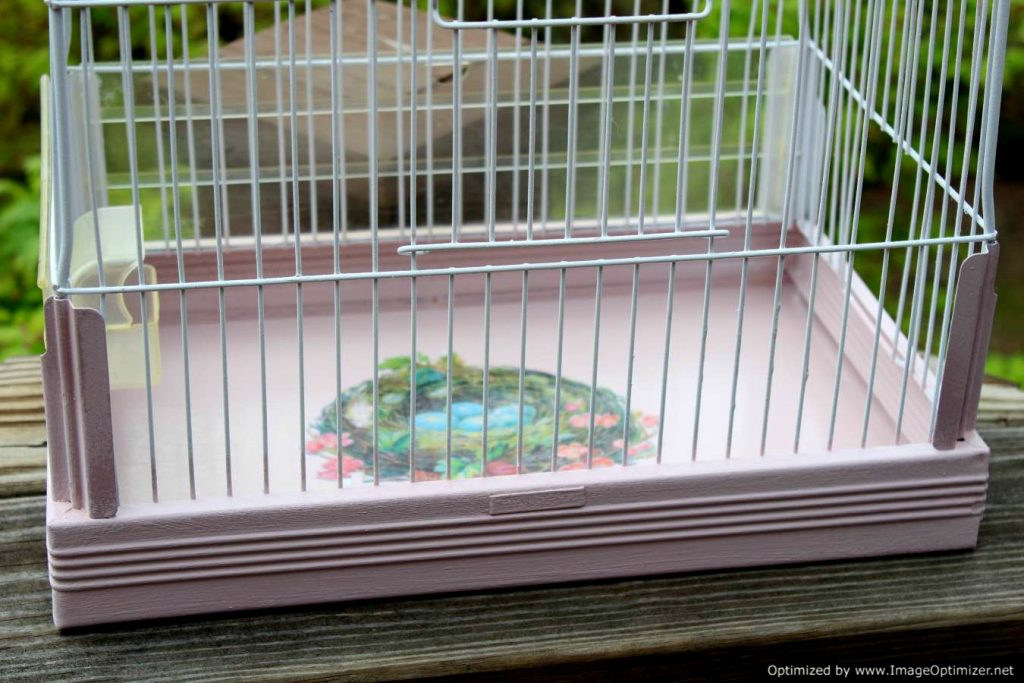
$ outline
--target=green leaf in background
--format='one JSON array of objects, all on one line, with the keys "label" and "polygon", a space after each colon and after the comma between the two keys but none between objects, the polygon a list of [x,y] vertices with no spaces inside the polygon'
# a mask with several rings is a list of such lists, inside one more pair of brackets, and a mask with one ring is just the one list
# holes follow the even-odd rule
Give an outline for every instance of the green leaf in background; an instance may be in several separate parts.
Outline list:
[{"label": "green leaf in background", "polygon": [[[0,273],[0,357],[42,351],[41,297],[35,285],[38,221],[39,77],[48,70],[47,4],[42,0],[6,0],[0,20]],[[1024,2],[1011,1],[997,170],[998,225],[1004,250],[999,277],[1000,303],[993,331],[993,352],[988,370],[1024,383],[1024,372],[1020,371],[1021,321],[1024,317],[1024,269],[1019,251],[1024,233],[1024,213],[1015,210],[1024,189],[1024,166],[1019,161],[1024,155]],[[886,168],[894,147],[873,127],[865,165],[865,193],[862,209],[861,241],[883,235],[892,173]],[[94,47],[98,62],[118,59],[116,12],[93,11]],[[220,4],[221,40],[226,43],[241,36],[243,2]],[[199,58],[206,51],[204,7],[189,5],[190,52]],[[147,54],[149,38],[146,6],[133,7],[132,40],[137,56]],[[733,0],[730,21],[732,37],[744,39],[754,3],[749,0]],[[712,39],[717,35],[719,19],[715,13],[697,24],[697,39]],[[858,257],[858,268],[872,285],[877,284],[880,267],[867,255]],[[273,23],[272,3],[256,3],[256,26],[261,29]],[[516,14],[517,0],[494,0],[495,17],[508,18]],[[796,3],[785,3],[782,32],[794,35]],[[429,384],[434,397],[443,395],[444,387],[433,373],[421,375],[417,369],[417,383]],[[488,3],[463,3],[467,19],[485,19]],[[524,0],[524,16],[541,16],[549,0]],[[631,14],[634,9],[634,0],[612,0],[612,14]],[[146,224],[156,231],[161,217],[148,211],[160,203],[147,200]],[[558,15],[573,12],[573,0],[557,0],[551,5]],[[441,13],[451,16],[459,4],[456,0],[438,0]],[[641,0],[641,13],[659,10],[661,0]],[[600,27],[583,30],[582,40],[601,40]],[[668,26],[670,40],[680,39],[684,24]],[[71,37],[70,55],[80,53],[77,29]],[[966,16],[975,16],[975,0],[966,0]],[[566,41],[567,29],[554,30],[554,41]],[[181,36],[175,36],[175,52],[181,55]],[[428,8],[430,0],[415,0],[422,11]],[[312,0],[313,7],[324,7],[328,0]],[[685,4],[674,0],[670,7],[676,12]],[[902,271],[894,255],[893,274]],[[194,199],[186,193],[181,200],[187,205]],[[943,51],[934,50],[936,61]]]},{"label": "green leaf in background", "polygon": [[43,322],[41,293],[36,284],[39,230],[39,157],[30,157],[24,164],[24,183],[8,178],[0,179],[0,358],[12,355],[37,354],[42,352],[42,328]]},{"label": "green leaf in background", "polygon": [[1004,354],[996,352],[991,352],[988,356],[986,364],[986,373],[990,375],[1010,381],[1024,388],[1024,353],[1012,354]]}]

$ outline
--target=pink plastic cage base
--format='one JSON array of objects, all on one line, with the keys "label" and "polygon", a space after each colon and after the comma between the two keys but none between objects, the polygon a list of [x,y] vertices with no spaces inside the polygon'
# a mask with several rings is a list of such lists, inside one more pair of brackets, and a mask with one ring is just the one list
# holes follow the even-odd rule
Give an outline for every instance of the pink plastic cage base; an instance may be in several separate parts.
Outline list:
[{"label": "pink plastic cage base", "polygon": [[[161,503],[150,503],[145,403],[137,389],[107,392],[105,347],[97,314],[52,300],[48,305],[50,349],[44,358],[51,444],[51,499],[47,520],[55,621],[63,626],[337,600],[680,571],[972,547],[984,505],[988,449],[972,430],[987,333],[984,314],[990,307],[995,249],[968,259],[962,269],[934,445],[928,442],[931,402],[917,382],[910,382],[899,444],[894,431],[905,341],[885,319],[866,448],[860,447],[866,373],[878,304],[855,275],[834,450],[826,446],[844,284],[824,255],[819,273],[803,430],[797,454],[792,444],[811,255],[787,256],[766,455],[758,451],[767,374],[765,349],[777,258],[751,258],[735,438],[730,459],[723,444],[735,339],[738,260],[715,264],[697,462],[690,462],[695,367],[704,263],[678,266],[667,415],[663,465],[345,488],[307,472],[310,491],[299,493],[299,429],[294,289],[267,287],[272,494],[262,494],[254,292],[227,289],[233,497],[226,497],[215,290],[189,294],[190,330],[192,357],[198,500],[188,500],[187,473],[179,454],[182,430],[180,329],[175,293],[162,294],[161,333],[163,379],[154,392],[154,420],[161,457]],[[645,268],[638,311],[637,336],[634,399],[637,409],[657,412],[668,266]],[[332,284],[306,285],[306,414],[334,398]],[[591,365],[594,275],[583,268],[568,275],[565,349],[587,349],[565,354],[564,376],[586,381]],[[553,322],[558,270],[531,272],[527,368],[553,371]],[[367,379],[370,371],[368,283],[345,283],[342,288],[346,347],[343,369],[346,385]],[[519,274],[495,275],[491,338],[516,342],[494,344],[491,365],[518,365]],[[455,316],[456,352],[472,363],[481,362],[481,284],[472,276],[459,276]],[[381,356],[409,351],[408,283],[384,279],[381,286]],[[446,278],[421,278],[419,350],[432,357],[444,353]],[[598,384],[621,392],[626,381],[625,325],[602,324]],[[606,321],[628,320],[631,267],[607,267],[602,315]],[[253,267],[250,250],[228,251],[228,278],[241,276]],[[330,271],[330,246],[309,245],[304,263]],[[267,251],[267,271],[287,271],[291,251]],[[629,247],[629,256],[674,253],[666,242]],[[778,224],[757,228],[754,249],[778,239]],[[343,272],[368,256],[369,247],[347,246]],[[168,254],[148,258],[165,282],[175,266]],[[190,254],[190,277],[213,265],[210,254]],[[487,255],[490,263],[523,262],[524,256],[511,249]],[[382,247],[382,270],[407,258]],[[73,412],[82,410],[82,420],[61,420],[57,397]],[[567,258],[534,252],[536,263]],[[789,243],[800,244],[803,233],[793,228]],[[472,253],[430,259],[473,259]]]}]

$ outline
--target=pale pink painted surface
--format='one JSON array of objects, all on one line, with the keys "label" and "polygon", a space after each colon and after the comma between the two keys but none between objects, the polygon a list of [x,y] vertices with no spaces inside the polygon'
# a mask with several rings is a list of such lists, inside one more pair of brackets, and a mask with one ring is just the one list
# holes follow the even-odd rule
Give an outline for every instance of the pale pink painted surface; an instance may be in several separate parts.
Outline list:
[{"label": "pale pink painted surface", "polygon": [[[48,509],[48,542],[55,623],[64,627],[126,620],[296,604],[697,570],[973,547],[987,489],[988,450],[973,432],[950,451],[938,451],[926,444],[662,466],[493,477],[484,480],[435,482],[296,494],[123,506],[114,519],[90,520],[84,512],[51,500]],[[495,516],[495,503],[509,497],[547,500],[536,512],[528,508]]]},{"label": "pale pink painted surface", "polygon": [[[271,492],[299,491],[304,424],[299,422],[298,357],[293,287],[268,288],[267,367]],[[259,355],[254,291],[228,290],[228,358],[231,458],[235,496],[257,495],[262,489]],[[219,325],[212,292],[190,295],[190,333],[197,497],[214,498],[226,495]],[[699,348],[704,264],[691,264],[678,267],[666,410],[664,460],[679,463],[690,458]],[[751,283],[748,289],[732,458],[758,457],[765,394],[775,259],[751,260]],[[737,263],[718,264],[711,300],[698,459],[723,460],[736,335]],[[180,330],[173,293],[162,294],[161,345],[163,376],[154,389],[154,418],[161,501],[188,498],[188,489]],[[767,454],[792,452],[807,305],[787,273],[782,297]],[[633,404],[636,410],[657,414],[661,382],[668,265],[658,264],[642,267],[637,326]],[[146,503],[151,498],[145,391],[116,389],[112,396],[118,479],[122,503]],[[305,286],[305,425],[334,397],[334,322],[330,310],[331,284]],[[625,391],[629,327],[631,267],[609,267],[605,273],[598,383],[621,394]],[[800,452],[822,451],[826,448],[837,348],[830,332],[835,321],[815,320]],[[593,348],[595,270],[569,270],[569,297],[566,303],[564,377],[589,383]],[[346,301],[343,313],[342,384],[346,387],[371,378],[370,285],[343,282]],[[533,370],[554,371],[557,307],[557,270],[531,273],[526,365]],[[495,274],[490,357],[492,366],[518,366],[521,275]],[[456,279],[455,350],[468,364],[483,364],[483,276],[461,276]],[[380,359],[409,354],[408,280],[381,284]],[[434,359],[445,354],[446,279],[420,278],[418,351]],[[864,382],[849,362],[843,378],[835,447],[859,447],[865,397]],[[894,421],[877,406],[873,411],[868,446],[895,443]],[[307,476],[309,489],[336,487],[335,481],[318,480],[312,459]],[[880,364],[892,363],[886,353]]]}]

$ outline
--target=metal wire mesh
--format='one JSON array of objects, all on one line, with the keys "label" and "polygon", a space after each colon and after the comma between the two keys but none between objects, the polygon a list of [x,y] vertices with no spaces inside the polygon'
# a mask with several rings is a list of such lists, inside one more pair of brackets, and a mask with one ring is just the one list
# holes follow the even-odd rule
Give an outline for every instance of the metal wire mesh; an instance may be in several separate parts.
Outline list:
[{"label": "metal wire mesh", "polygon": [[[617,464],[629,465],[638,301],[656,297],[665,304],[655,461],[662,462],[666,424],[690,424],[689,456],[698,459],[707,381],[729,386],[728,413],[716,438],[730,458],[737,430],[760,432],[758,454],[777,451],[767,436],[779,402],[796,403],[795,423],[787,426],[793,452],[800,452],[818,292],[826,270],[842,285],[830,392],[827,447],[833,449],[850,352],[869,357],[858,430],[867,445],[878,364],[889,354],[902,368],[891,443],[900,443],[908,387],[919,386],[935,411],[947,350],[958,264],[996,239],[991,192],[999,87],[1005,41],[1007,0],[826,0],[678,3],[669,0],[581,3],[561,14],[561,4],[518,2],[502,17],[495,4],[412,7],[375,0],[208,2],[51,1],[51,77],[54,106],[49,270],[55,294],[104,311],[128,305],[136,328],[152,499],[159,499],[158,456],[187,461],[188,494],[195,498],[198,431],[218,432],[227,495],[233,493],[231,403],[253,397],[232,395],[229,290],[249,291],[258,344],[259,439],[262,491],[271,492],[274,374],[268,371],[269,293],[286,288],[293,294],[298,432],[295,462],[301,489],[306,489],[306,379],[312,371],[332,374],[336,416],[343,411],[344,289],[359,287],[368,300],[372,372],[369,476],[381,483],[381,337],[403,335],[410,360],[408,439],[384,455],[408,457],[404,478],[416,481],[418,344],[424,324],[446,333],[442,478],[453,478],[457,287],[482,280],[481,475],[488,474],[492,346],[511,343],[519,350],[513,472],[525,472],[530,429],[525,403],[531,274],[554,273],[557,283],[550,470],[560,463],[565,310],[581,303],[568,294],[570,273],[581,270],[594,277],[588,406],[598,405],[600,361],[610,355],[625,359],[625,422]],[[160,295],[174,299],[182,360],[180,406],[185,428],[168,455],[161,446],[154,406],[154,310]],[[679,268],[704,267],[686,295],[700,302],[691,386],[692,412],[681,416],[667,401]],[[757,264],[768,264],[769,328],[756,342],[766,359],[760,413],[754,420],[735,411],[744,368],[748,293]],[[795,396],[774,392],[779,324],[790,264],[807,265],[806,315]],[[722,262],[738,267],[730,363],[707,370],[709,320]],[[197,424],[192,356],[219,353],[221,417]],[[495,278],[519,278],[517,339],[493,338]],[[190,301],[212,296],[220,348],[192,347]],[[629,317],[624,321],[602,318],[605,273],[628,268]],[[846,346],[860,287],[877,301],[868,348]],[[307,336],[307,292],[330,288],[331,338]],[[407,330],[382,324],[381,287],[401,282]],[[583,467],[595,467],[598,412],[590,409]],[[423,283],[441,281],[444,292],[440,310],[423,311]],[[330,346],[331,368],[310,370],[306,354]],[[602,329],[626,325],[624,343],[601,349]],[[338,486],[343,485],[344,445],[337,446]],[[108,210],[129,206],[119,229]],[[161,260],[169,266],[152,277],[146,267]],[[654,277],[660,281],[657,295],[640,286]]]}]

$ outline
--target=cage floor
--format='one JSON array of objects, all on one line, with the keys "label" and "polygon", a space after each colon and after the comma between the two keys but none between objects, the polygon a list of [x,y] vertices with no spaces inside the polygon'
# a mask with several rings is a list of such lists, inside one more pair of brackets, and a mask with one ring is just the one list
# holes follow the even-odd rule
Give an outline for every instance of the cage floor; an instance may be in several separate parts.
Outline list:
[{"label": "cage floor", "polygon": [[[220,323],[216,317],[189,323],[193,455],[197,498],[221,497],[227,493],[228,461],[234,496],[257,495],[263,490],[263,442],[259,328],[251,314],[256,298],[234,289],[225,325],[226,334],[228,430],[225,425]],[[303,461],[308,489],[337,487],[333,474],[324,471],[326,459],[306,454],[310,424],[335,397],[335,322],[331,308],[309,304],[328,295],[331,285],[304,287],[302,401],[295,303],[275,308],[265,322],[268,479],[271,492],[301,491]],[[703,280],[677,276],[669,345],[663,437],[663,461],[680,462],[691,459],[700,351]],[[164,313],[160,333],[162,375],[152,388],[153,450],[160,501],[189,497],[188,444],[181,331],[175,314]],[[739,365],[731,458],[759,457],[767,385],[773,278],[753,273],[747,291]],[[736,342],[738,285],[716,282],[711,293],[696,459],[725,459]],[[766,455],[793,452],[807,311],[805,300],[787,273],[782,291],[766,447]],[[644,267],[637,298],[632,410],[646,416],[658,416],[664,371],[668,266]],[[122,503],[143,503],[151,500],[151,467],[146,394],[143,389],[116,389],[111,393],[119,487]],[[626,392],[632,294],[630,266],[606,268],[600,312],[597,385],[623,396]],[[565,306],[562,375],[589,387],[594,366],[595,270],[569,270]],[[826,449],[834,386],[837,345],[827,325],[815,317],[799,450],[806,453]],[[552,373],[556,370],[558,321],[557,271],[532,274],[526,323],[526,369]],[[494,276],[490,326],[490,367],[518,367],[520,354],[521,276],[512,272]],[[479,367],[484,363],[484,310],[479,276],[457,282],[453,321],[453,349],[463,363]],[[347,306],[342,313],[342,385],[346,388],[372,379],[373,316],[366,304]],[[435,363],[447,353],[445,278],[425,278],[418,301],[417,351]],[[834,447],[859,447],[865,399],[865,381],[847,364],[839,399]],[[399,304],[383,305],[378,315],[379,361],[409,355],[411,333],[407,297]],[[868,446],[894,442],[894,421],[880,405],[873,406]],[[657,442],[655,418],[644,418],[651,440],[641,445],[635,462],[650,462]],[[370,285],[353,282],[355,300],[370,300]]]}]

